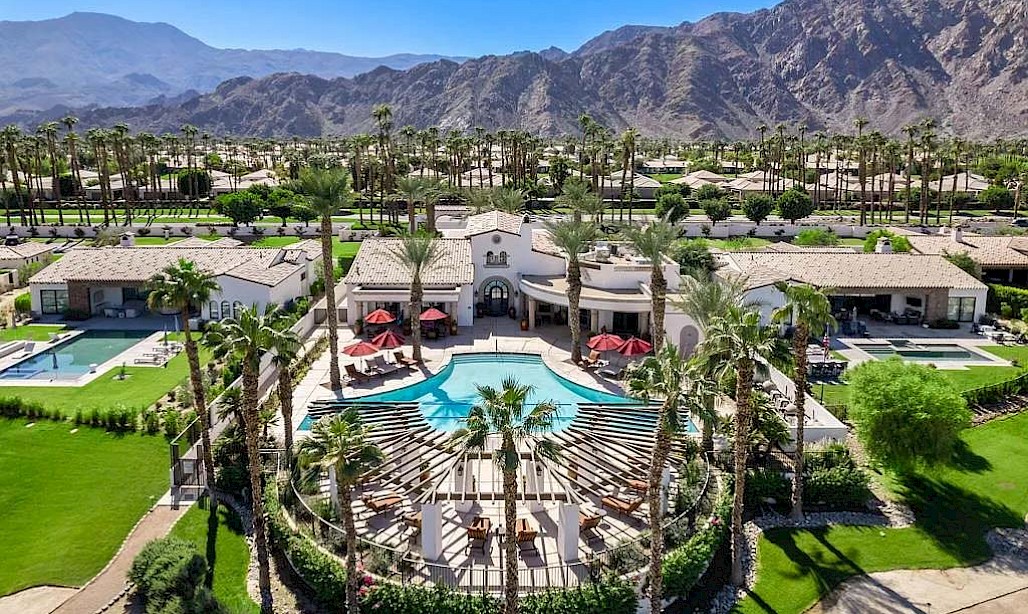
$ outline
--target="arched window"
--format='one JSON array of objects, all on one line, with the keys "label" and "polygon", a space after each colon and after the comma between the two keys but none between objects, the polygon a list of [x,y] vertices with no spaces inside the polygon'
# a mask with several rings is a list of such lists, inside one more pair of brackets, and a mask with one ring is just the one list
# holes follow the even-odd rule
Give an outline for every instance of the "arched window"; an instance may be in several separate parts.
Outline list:
[{"label": "arched window", "polygon": [[217,301],[210,301],[209,306],[209,320],[220,320],[219,304]]},{"label": "arched window", "polygon": [[491,265],[495,264],[495,255],[493,251],[488,251],[486,255],[486,263],[487,265]]},{"label": "arched window", "polygon": [[498,264],[503,265],[507,265],[508,255],[506,251],[501,251],[499,255],[498,262]]},{"label": "arched window", "polygon": [[231,314],[231,307],[229,301],[222,301],[221,304],[220,315],[220,319],[228,318]]},{"label": "arched window", "polygon": [[244,306],[241,302],[237,301],[233,303],[232,310],[232,317],[238,319],[242,310]]}]

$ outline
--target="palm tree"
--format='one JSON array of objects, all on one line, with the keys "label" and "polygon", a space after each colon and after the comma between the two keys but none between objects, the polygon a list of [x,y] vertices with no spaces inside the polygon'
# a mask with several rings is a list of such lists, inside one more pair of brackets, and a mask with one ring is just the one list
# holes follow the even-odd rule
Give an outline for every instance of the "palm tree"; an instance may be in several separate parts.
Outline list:
[{"label": "palm tree", "polygon": [[526,199],[526,193],[520,189],[512,187],[503,187],[493,190],[491,193],[492,204],[494,209],[508,213],[514,214],[518,214],[524,211]]},{"label": "palm tree", "polygon": [[394,260],[409,271],[411,275],[409,316],[411,321],[412,355],[413,359],[420,362],[422,358],[420,315],[422,311],[423,294],[422,275],[437,260],[439,252],[439,244],[433,236],[425,234],[404,235],[391,252]]},{"label": "palm tree", "polygon": [[792,341],[794,364],[793,381],[795,386],[794,399],[795,410],[797,418],[794,469],[795,476],[792,497],[792,516],[794,520],[801,521],[803,517],[802,504],[804,460],[805,395],[807,380],[807,348],[811,332],[831,329],[836,326],[830,303],[824,291],[806,284],[790,285],[780,281],[774,287],[785,296],[786,304],[774,311],[772,317],[775,322],[792,323],[794,330]]},{"label": "palm tree", "polygon": [[[557,204],[569,208],[575,221],[581,221],[583,212],[596,208],[596,204],[602,202],[598,195],[592,191],[590,184],[579,177],[572,177],[565,181],[561,194],[555,198]],[[600,221],[593,218],[593,222]]]},{"label": "palm tree", "polygon": [[642,256],[650,259],[651,269],[650,292],[651,296],[652,336],[655,351],[659,351],[665,340],[665,319],[667,288],[667,281],[664,275],[665,255],[677,239],[678,231],[673,225],[664,220],[655,220],[642,227],[628,227],[624,229],[625,234]]},{"label": "palm tree", "polygon": [[581,361],[581,338],[580,301],[582,285],[579,254],[587,250],[596,237],[597,229],[593,223],[565,219],[557,221],[547,221],[545,226],[555,246],[566,254],[567,261],[566,278],[568,286],[568,323],[570,328],[572,345],[571,352],[571,361],[577,363]]},{"label": "palm tree", "polygon": [[[907,136],[907,159],[905,167],[906,197],[906,209],[905,224],[910,222],[911,199],[912,191],[910,186],[912,169],[914,162],[914,137],[918,134],[919,126],[911,124],[903,127],[902,130]],[[922,182],[922,190],[923,188],[923,180]]]},{"label": "palm tree", "polygon": [[293,380],[292,365],[302,345],[299,339],[292,330],[287,329],[282,335],[276,338],[276,344],[273,348],[273,363],[278,368],[277,391],[280,403],[280,410],[283,420],[285,453],[286,451],[286,466],[290,468],[292,464],[293,432],[292,422],[294,381]]},{"label": "palm tree", "polygon": [[[622,173],[621,182],[621,192],[622,202],[624,203],[626,194],[624,186],[628,185],[627,197],[628,207],[628,218],[630,223],[632,220],[632,211],[633,207],[632,198],[634,190],[635,170],[635,155],[637,144],[638,133],[635,129],[630,127],[620,137]],[[628,172],[631,173],[631,181],[626,181]],[[623,207],[622,213],[619,219],[623,219]]]},{"label": "palm tree", "polygon": [[666,344],[652,356],[646,358],[628,371],[625,382],[628,395],[648,402],[652,399],[659,399],[661,404],[658,416],[655,443],[651,455],[648,476],[647,500],[650,530],[650,562],[648,570],[651,613],[658,614],[663,611],[662,603],[663,519],[663,501],[665,494],[662,488],[663,472],[671,451],[672,440],[680,431],[682,424],[681,412],[696,406],[696,399],[689,387],[687,362],[673,344]]},{"label": "palm tree", "polygon": [[148,306],[151,310],[174,309],[179,313],[188,363],[194,404],[201,427],[202,451],[208,492],[211,500],[211,514],[215,512],[217,505],[214,464],[210,436],[211,419],[206,404],[205,392],[197,345],[191,333],[190,319],[193,308],[200,308],[209,301],[211,296],[222,291],[212,274],[197,267],[194,262],[180,258],[177,263],[168,266],[148,281],[149,294],[147,298]]},{"label": "palm tree", "polygon": [[64,225],[63,210],[59,178],[59,163],[57,151],[57,138],[60,124],[55,121],[50,121],[40,125],[37,129],[37,134],[41,135],[45,138],[46,147],[50,164],[51,176],[51,188],[54,200],[56,201],[58,212],[58,221],[59,225]]},{"label": "palm tree", "polygon": [[279,329],[283,312],[271,304],[262,314],[255,306],[242,308],[238,316],[222,320],[211,325],[204,342],[212,348],[217,356],[238,360],[242,367],[242,390],[245,440],[249,467],[251,509],[258,563],[262,614],[272,614],[272,602],[267,535],[263,504],[263,490],[258,441],[260,428],[259,403],[259,372],[262,355],[283,344],[282,336],[289,334]]},{"label": "palm tree", "polygon": [[552,430],[558,406],[549,401],[540,402],[528,409],[526,403],[533,390],[531,386],[521,384],[510,376],[502,381],[500,390],[484,385],[476,386],[481,401],[470,409],[467,417],[463,419],[464,427],[453,433],[451,445],[465,452],[478,451],[494,448],[494,459],[503,476],[504,513],[505,585],[505,614],[515,614],[517,610],[518,579],[517,568],[518,563],[516,535],[517,503],[517,479],[521,458],[521,447],[530,442],[534,444],[534,452],[545,458],[555,459],[559,451],[553,442],[541,437]]},{"label": "palm tree", "polygon": [[352,197],[346,171],[340,168],[309,168],[301,173],[297,185],[300,191],[305,195],[311,207],[320,218],[320,234],[322,253],[322,266],[325,288],[330,359],[330,385],[334,391],[342,388],[338,357],[338,315],[335,294],[335,281],[333,251],[332,215],[350,204]]},{"label": "palm tree", "polygon": [[742,564],[743,552],[745,547],[742,522],[744,501],[747,456],[752,407],[753,379],[757,362],[761,358],[765,359],[773,353],[777,344],[776,332],[770,327],[762,326],[760,313],[754,309],[741,306],[731,306],[725,312],[714,317],[707,329],[707,336],[700,345],[699,352],[704,359],[714,364],[722,376],[730,370],[734,370],[736,378],[734,429],[734,497],[732,515],[732,583],[740,587],[745,580]]},{"label": "palm tree", "polygon": [[416,203],[426,203],[431,198],[433,193],[438,187],[434,181],[412,176],[406,176],[398,179],[396,185],[398,193],[406,199],[408,216],[409,233],[413,234],[417,232],[416,219],[416,211],[415,207]]},{"label": "palm tree", "polygon": [[335,472],[340,512],[344,526],[346,545],[346,612],[359,612],[357,598],[359,577],[356,564],[357,538],[351,501],[354,489],[366,472],[380,465],[384,459],[383,451],[370,439],[371,427],[362,424],[358,413],[352,409],[343,413],[325,417],[313,425],[310,436],[302,441],[299,447],[299,456],[303,465],[313,467]]}]

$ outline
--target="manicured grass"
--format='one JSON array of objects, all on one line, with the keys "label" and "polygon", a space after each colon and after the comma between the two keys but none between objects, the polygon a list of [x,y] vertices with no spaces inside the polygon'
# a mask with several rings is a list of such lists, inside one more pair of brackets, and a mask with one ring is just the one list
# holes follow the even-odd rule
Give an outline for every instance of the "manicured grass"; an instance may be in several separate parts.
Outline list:
[{"label": "manicured grass", "polygon": [[265,236],[251,243],[251,247],[260,248],[274,248],[287,246],[300,241],[299,237],[293,236]]},{"label": "manicured grass", "polygon": [[[17,396],[27,400],[39,401],[49,408],[58,408],[70,416],[80,409],[84,412],[94,408],[111,408],[119,405],[142,409],[148,407],[189,376],[187,358],[183,352],[170,360],[165,367],[140,367],[126,366],[126,373],[130,376],[124,380],[115,379],[121,369],[114,368],[86,385],[75,387],[0,387],[0,396]],[[201,364],[205,363],[211,354],[201,345],[200,352]]]},{"label": "manicured grass", "polygon": [[163,245],[169,245],[177,242],[183,240],[181,237],[170,237],[166,239],[162,236],[135,236],[135,244],[140,246]]},{"label": "manicured grass", "polygon": [[917,524],[912,528],[898,530],[845,527],[811,530],[780,529],[768,532],[759,542],[758,580],[751,594],[735,610],[744,613],[771,612],[786,614],[801,612],[849,576],[881,570],[912,568],[942,568],[980,563],[991,555],[983,534],[992,527],[1020,527],[1028,510],[1028,463],[1023,462],[1028,450],[1028,414],[1022,414],[967,430],[949,466],[926,469],[908,476],[888,476],[884,482],[916,512]]},{"label": "manicured grass", "polygon": [[772,243],[768,239],[753,237],[731,237],[726,239],[704,239],[710,246],[725,250],[732,251],[758,249]]},{"label": "manicured grass", "polygon": [[31,324],[12,328],[6,328],[0,331],[0,342],[5,342],[18,340],[35,341],[49,341],[49,333],[55,333],[64,329],[65,325],[53,325]]},{"label": "manicured grass", "polygon": [[113,555],[136,522],[168,487],[168,449],[164,438],[140,435],[113,435],[98,429],[81,428],[75,434],[70,423],[40,422],[28,429],[25,420],[0,419],[0,533],[3,537],[0,570],[0,595],[41,584],[80,586],[98,573]]},{"label": "manicured grass", "polygon": [[679,173],[666,173],[664,174],[655,174],[647,175],[651,178],[662,183],[666,183],[684,176]]},{"label": "manicured grass", "polygon": [[210,579],[212,591],[221,603],[234,613],[258,613],[261,609],[247,594],[247,576],[250,554],[240,519],[231,509],[223,505],[218,507],[217,522],[211,522],[209,510],[209,500],[205,498],[190,509],[172,529],[171,535],[194,543],[213,565],[213,574]]},{"label": "manicured grass", "polygon": [[337,237],[333,242],[333,256],[336,258],[343,257],[347,257],[351,258],[355,257],[360,246],[361,242],[340,242]]},{"label": "manicured grass", "polygon": [[839,241],[839,245],[846,246],[863,246],[865,240],[856,238],[840,238]]}]

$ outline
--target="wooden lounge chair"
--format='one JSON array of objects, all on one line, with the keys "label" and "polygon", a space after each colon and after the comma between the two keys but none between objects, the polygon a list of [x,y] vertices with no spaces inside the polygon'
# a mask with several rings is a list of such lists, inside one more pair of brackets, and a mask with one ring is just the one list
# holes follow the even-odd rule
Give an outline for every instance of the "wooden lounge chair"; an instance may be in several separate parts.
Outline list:
[{"label": "wooden lounge chair", "polygon": [[629,488],[640,493],[647,493],[649,485],[645,480],[633,479],[628,479],[627,484]]},{"label": "wooden lounge chair", "polygon": [[345,371],[348,379],[352,381],[363,382],[371,379],[372,375],[361,371],[358,371],[353,364],[347,364],[345,367]]},{"label": "wooden lounge chair", "polygon": [[515,534],[515,540],[519,549],[538,550],[535,541],[538,536],[538,530],[526,519],[518,519],[515,524],[516,531]]},{"label": "wooden lounge chair", "polygon": [[602,497],[601,501],[602,505],[610,509],[619,515],[630,516],[640,507],[643,502],[643,497],[637,497],[630,500],[626,500],[614,495]]},{"label": "wooden lounge chair", "polygon": [[388,375],[399,370],[398,366],[386,362],[383,356],[376,356],[370,360],[370,367],[376,371],[381,375]]},{"label": "wooden lounge chair", "polygon": [[599,514],[592,514],[580,511],[579,520],[580,536],[585,537],[587,543],[602,538],[596,531],[602,520],[603,516]]},{"label": "wooden lounge chair", "polygon": [[362,496],[362,500],[367,507],[377,514],[389,509],[401,503],[403,498],[399,495],[394,493],[386,493],[377,495],[366,495]]},{"label": "wooden lounge chair", "polygon": [[398,350],[393,353],[396,364],[408,366],[409,368],[413,368],[419,364],[419,361],[415,360],[412,358],[407,358],[402,350]]},{"label": "wooden lounge chair", "polygon": [[600,357],[600,353],[596,350],[592,350],[588,357],[582,359],[582,366],[588,369],[608,366],[608,361],[604,360]]},{"label": "wooden lounge chair", "polygon": [[472,521],[472,523],[466,527],[467,534],[469,541],[469,549],[475,549],[475,542],[481,542],[480,547],[484,555],[491,527],[491,521],[488,517],[476,516]]}]

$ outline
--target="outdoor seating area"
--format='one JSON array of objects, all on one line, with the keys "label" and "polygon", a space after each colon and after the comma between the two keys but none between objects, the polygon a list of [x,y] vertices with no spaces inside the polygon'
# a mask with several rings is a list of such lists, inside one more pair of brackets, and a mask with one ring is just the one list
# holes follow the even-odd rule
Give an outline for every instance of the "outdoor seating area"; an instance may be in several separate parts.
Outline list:
[{"label": "outdoor seating area", "polygon": [[393,362],[388,362],[385,355],[379,354],[384,350],[399,348],[405,343],[405,338],[387,326],[397,320],[394,315],[380,308],[367,316],[372,324],[385,327],[369,341],[359,340],[343,349],[341,353],[354,358],[363,357],[365,366],[362,370],[356,363],[345,364],[344,368],[346,377],[350,384],[367,382],[375,378],[382,378],[417,367],[417,361],[407,358],[401,350],[393,352]]}]

